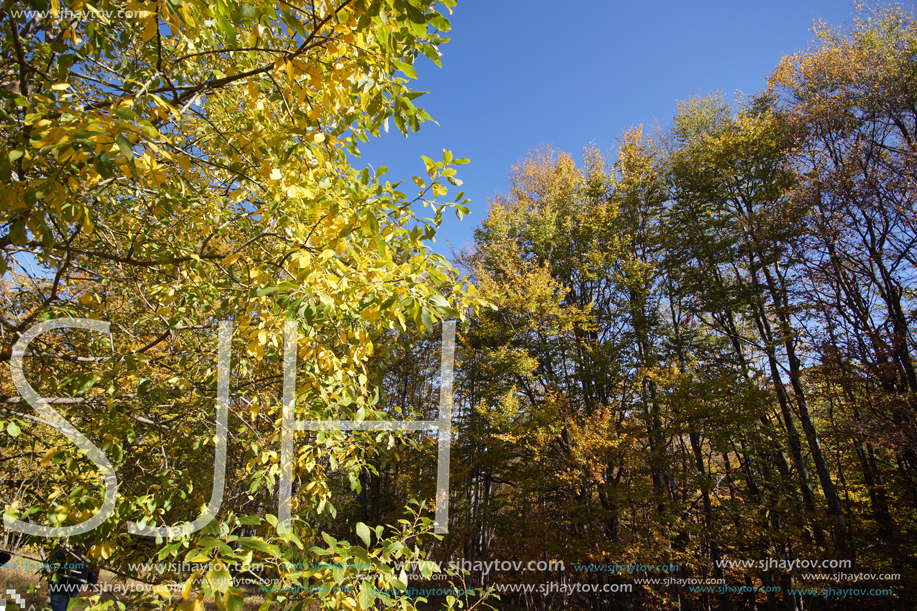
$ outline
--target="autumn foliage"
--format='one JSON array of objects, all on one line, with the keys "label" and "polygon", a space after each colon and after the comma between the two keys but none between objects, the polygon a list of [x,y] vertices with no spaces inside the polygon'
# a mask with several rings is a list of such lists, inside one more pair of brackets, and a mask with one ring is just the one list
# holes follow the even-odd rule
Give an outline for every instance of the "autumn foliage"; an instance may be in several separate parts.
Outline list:
[{"label": "autumn foliage", "polygon": [[[428,118],[409,86],[420,54],[438,63],[452,1],[405,0],[236,4],[165,0],[148,4],[110,3],[140,13],[137,21],[30,19],[4,12],[0,140],[0,263],[3,273],[2,356],[37,321],[73,316],[112,321],[112,338],[82,332],[50,333],[32,345],[26,369],[36,388],[111,458],[123,485],[113,518],[80,539],[93,562],[123,573],[139,559],[265,564],[259,577],[290,587],[347,586],[331,595],[271,593],[264,608],[413,608],[416,599],[379,593],[408,585],[401,561],[564,561],[565,567],[449,575],[470,587],[555,583],[595,585],[595,590],[505,592],[497,604],[536,609],[912,609],[917,602],[917,372],[915,366],[917,299],[917,17],[897,7],[862,14],[847,31],[817,24],[817,46],[781,60],[764,91],[729,102],[717,94],[684,101],[666,130],[626,130],[612,154],[587,148],[581,162],[546,145],[519,162],[454,267],[427,247],[445,212],[467,213],[461,192],[451,204],[439,204],[463,159],[423,159],[426,174],[403,187],[349,166],[359,144],[391,123],[406,133]],[[277,534],[283,326],[290,319],[299,325],[296,415],[303,420],[435,419],[440,351],[432,330],[446,317],[462,320],[456,364],[449,535],[436,541],[430,517],[437,462],[436,438],[424,433],[314,431],[297,435],[293,533]],[[17,398],[3,366],[0,499],[8,515],[55,525],[79,523],[100,506],[100,476],[83,455]],[[233,329],[227,490],[218,519],[201,531],[168,540],[130,535],[124,524],[169,525],[192,519],[206,503],[213,475],[216,324],[230,321]],[[135,607],[200,610],[206,600],[239,611],[247,594],[218,570],[133,574],[153,586],[182,580],[181,602],[156,589],[127,601]],[[603,570],[614,565],[678,566],[675,572]],[[818,594],[826,587],[884,591],[845,597]],[[670,576],[683,582],[638,584],[625,593],[609,587]],[[806,571],[787,567],[802,560],[843,562]],[[60,542],[25,538],[15,542],[45,552]],[[475,597],[439,600],[448,607],[482,603]],[[429,580],[434,566],[422,563],[411,579]],[[430,218],[418,218],[412,205],[424,202]],[[345,566],[307,569],[323,559]],[[873,575],[857,582],[836,573]]]},{"label": "autumn foliage", "polygon": [[[491,200],[487,216],[458,260],[497,310],[473,318],[462,340],[461,358],[458,516],[441,557],[566,560],[566,571],[491,573],[481,583],[539,583],[564,580],[601,586],[642,578],[723,579],[733,593],[662,584],[635,588],[631,594],[518,592],[503,597],[529,609],[909,609],[914,605],[917,549],[917,378],[913,372],[917,211],[914,200],[917,121],[917,19],[892,8],[859,18],[848,32],[817,25],[819,46],[782,60],[765,91],[730,103],[716,95],[684,101],[669,128],[650,137],[640,129],[624,132],[612,157],[587,148],[582,162],[543,146],[512,168],[506,193]],[[596,569],[595,565],[679,565],[679,572],[630,574]],[[785,564],[797,560],[848,560],[847,569],[789,570]],[[816,593],[826,588],[891,589],[882,596],[826,597]],[[854,582],[832,576],[836,573],[898,574],[898,579]],[[783,560],[783,567],[760,565],[766,559]]]}]

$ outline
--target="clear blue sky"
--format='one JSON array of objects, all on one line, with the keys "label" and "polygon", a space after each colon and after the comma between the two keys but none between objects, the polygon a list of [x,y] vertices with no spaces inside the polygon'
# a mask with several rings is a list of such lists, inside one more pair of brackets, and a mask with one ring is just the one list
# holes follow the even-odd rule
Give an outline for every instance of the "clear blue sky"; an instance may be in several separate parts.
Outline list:
[{"label": "clear blue sky", "polygon": [[813,41],[812,24],[817,17],[835,26],[850,24],[855,10],[849,0],[703,0],[585,1],[574,3],[538,0],[459,0],[451,19],[450,43],[443,46],[442,69],[423,57],[418,63],[414,89],[430,91],[415,102],[431,114],[440,125],[429,122],[405,139],[392,124],[389,133],[360,146],[364,156],[354,162],[355,167],[389,165],[388,180],[405,180],[406,193],[412,193],[411,175],[425,176],[420,154],[439,160],[444,148],[472,162],[458,169],[470,202],[471,214],[461,221],[449,213],[433,249],[450,257],[450,242],[455,250],[472,241],[472,231],[487,214],[487,198],[506,191],[507,177],[513,164],[542,142],[580,158],[581,149],[592,143],[611,153],[622,130],[636,125],[668,127],[679,100],[721,90],[730,100],[738,90],[748,94],[760,90],[782,56],[805,49]]}]

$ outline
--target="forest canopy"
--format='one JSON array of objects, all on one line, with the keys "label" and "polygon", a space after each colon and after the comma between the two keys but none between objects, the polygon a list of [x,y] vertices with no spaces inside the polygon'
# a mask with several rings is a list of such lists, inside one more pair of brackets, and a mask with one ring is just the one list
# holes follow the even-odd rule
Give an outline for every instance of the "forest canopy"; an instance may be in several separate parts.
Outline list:
[{"label": "forest canopy", "polygon": [[[545,145],[519,161],[454,266],[428,248],[445,212],[467,213],[463,194],[440,204],[463,161],[447,151],[404,187],[350,166],[359,145],[391,123],[407,134],[430,117],[415,104],[413,64],[422,55],[437,63],[453,1],[393,0],[231,5],[169,0],[151,5],[73,3],[100,15],[92,20],[4,9],[0,104],[5,152],[0,158],[0,252],[3,268],[0,493],[6,516],[57,527],[77,525],[101,510],[104,474],[56,427],[27,406],[12,382],[14,346],[36,323],[71,317],[110,322],[110,335],[72,329],[35,337],[24,357],[25,378],[107,458],[120,481],[118,500],[100,527],[64,540],[6,532],[6,543],[44,554],[63,544],[85,551],[84,560],[151,587],[121,600],[92,598],[93,605],[201,609],[205,602],[236,611],[252,603],[289,609],[493,606],[508,609],[912,609],[917,600],[917,374],[914,366],[917,263],[917,17],[900,7],[862,12],[846,30],[816,23],[814,46],[779,61],[764,90],[730,101],[718,93],[683,101],[667,128],[624,130],[613,153],[587,148],[581,161]],[[297,327],[295,413],[297,420],[434,421],[442,382],[440,322],[458,319],[447,535],[432,532],[441,445],[427,432],[305,431],[295,437],[292,531],[278,529],[285,324]],[[216,517],[199,530],[138,537],[137,531],[193,521],[208,506],[218,448],[226,448],[226,488]],[[220,422],[219,324],[229,331],[228,423]],[[243,577],[207,563],[263,566]],[[136,570],[139,561],[178,561],[162,571]],[[108,19],[101,10],[130,10],[135,19]],[[425,597],[405,589],[411,584],[439,591]],[[180,583],[180,596],[158,588]]]},{"label": "forest canopy", "polygon": [[[360,421],[382,419],[373,357],[391,330],[465,316],[475,293],[450,264],[427,246],[448,208],[465,213],[461,192],[451,204],[440,203],[462,160],[443,150],[441,162],[426,157],[408,188],[350,164],[360,144],[392,124],[406,134],[428,119],[411,87],[418,56],[438,62],[453,1],[217,2],[167,0],[159,2],[73,2],[3,6],[0,108],[0,270],[2,274],[2,499],[6,542],[46,558],[61,545],[81,563],[91,563],[151,586],[128,597],[129,606],[171,608],[168,585],[179,583],[181,605],[200,610],[205,599],[233,611],[243,608],[244,595],[225,567],[263,564],[252,583],[277,585],[263,597],[266,604],[300,605],[317,585],[329,590],[324,605],[370,608],[377,599],[387,606],[412,609],[411,598],[396,595],[407,579],[392,566],[420,553],[415,538],[431,530],[431,517],[413,505],[388,526],[335,520],[340,502],[332,491],[358,489],[370,455],[401,443],[401,434],[300,433],[291,458],[281,461],[281,393],[286,324],[292,323],[298,334],[290,351],[298,360],[293,389],[296,419]],[[295,472],[292,525],[278,524],[278,491],[282,468]],[[303,570],[329,555],[363,559],[360,571]],[[64,328],[29,337],[36,324],[62,319],[100,321],[106,328]],[[16,372],[51,404],[33,411],[20,395]],[[135,564],[167,560],[163,572]],[[224,374],[217,365],[225,344],[229,365]],[[93,446],[105,462],[86,457]],[[428,213],[420,217],[413,208],[422,202]],[[113,506],[103,493],[118,490]],[[329,524],[347,525],[331,536]],[[28,336],[28,349],[15,347]]]}]

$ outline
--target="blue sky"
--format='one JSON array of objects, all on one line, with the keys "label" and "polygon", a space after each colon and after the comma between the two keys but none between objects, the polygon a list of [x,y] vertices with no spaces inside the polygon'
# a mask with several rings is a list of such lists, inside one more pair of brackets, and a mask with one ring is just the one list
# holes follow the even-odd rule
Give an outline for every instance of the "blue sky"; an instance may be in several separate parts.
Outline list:
[{"label": "blue sky", "polygon": [[470,202],[471,214],[461,221],[449,213],[433,249],[447,256],[473,240],[472,231],[487,214],[487,198],[505,191],[511,165],[542,143],[580,158],[582,149],[591,143],[610,153],[623,130],[637,125],[668,127],[678,101],[720,90],[731,100],[737,91],[749,94],[761,89],[782,56],[803,50],[813,42],[812,22],[819,17],[834,26],[849,25],[854,15],[853,3],[845,0],[761,0],[701,1],[647,0],[636,2],[585,0],[575,4],[537,0],[460,0],[451,17],[451,42],[443,46],[442,69],[423,57],[418,63],[414,89],[430,91],[417,101],[440,125],[428,122],[406,139],[392,125],[389,133],[362,145],[363,158],[354,161],[355,167],[388,165],[388,180],[406,180],[415,175],[425,176],[420,154],[439,160],[443,148],[472,161],[458,170]]}]

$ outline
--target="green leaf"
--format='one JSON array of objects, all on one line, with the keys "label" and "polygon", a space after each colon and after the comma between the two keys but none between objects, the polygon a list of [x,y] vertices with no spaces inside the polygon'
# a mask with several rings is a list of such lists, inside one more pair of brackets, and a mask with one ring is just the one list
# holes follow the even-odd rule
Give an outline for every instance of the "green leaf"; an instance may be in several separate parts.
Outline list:
[{"label": "green leaf", "polygon": [[424,327],[428,332],[433,330],[433,325],[431,317],[427,310],[423,309],[420,313],[421,321]]},{"label": "green leaf", "polygon": [[9,239],[12,244],[16,246],[20,246],[25,245],[27,238],[25,223],[23,220],[12,225],[9,234]]},{"label": "green leaf", "polygon": [[15,421],[10,421],[7,426],[7,432],[10,436],[14,437],[18,437],[21,433],[21,429]]},{"label": "green leaf", "polygon": [[228,39],[232,48],[236,48],[238,45],[234,26],[221,14],[217,13],[215,19],[220,28]]},{"label": "green leaf", "polygon": [[375,598],[371,589],[365,581],[360,584],[360,592],[358,600],[359,604],[362,609],[369,609],[373,606]]},{"label": "green leaf", "polygon": [[307,35],[303,24],[296,16],[291,13],[285,15],[284,21],[289,26],[300,36],[304,39],[307,38]]},{"label": "green leaf", "polygon": [[434,294],[431,298],[432,303],[436,306],[440,308],[449,308],[451,307],[447,300],[443,296],[439,294]]},{"label": "green leaf", "polygon": [[262,538],[252,537],[241,537],[237,540],[239,544],[249,548],[261,551],[275,557],[281,557],[281,550],[275,545],[265,542]]},{"label": "green leaf", "polygon": [[[387,50],[391,51],[393,47],[391,30],[385,24],[381,24],[376,27],[374,34],[379,44]],[[372,112],[371,108],[369,112]]]},{"label": "green leaf", "polygon": [[101,154],[97,155],[96,154],[93,160],[93,164],[98,173],[104,178],[110,178],[113,174],[112,166],[110,161],[104,153]]},{"label": "green leaf", "polygon": [[440,15],[434,15],[429,19],[429,23],[435,27],[438,30],[442,32],[446,32],[450,31],[451,27],[450,23],[444,16]]},{"label": "green leaf", "polygon": [[442,67],[441,63],[441,59],[438,52],[434,46],[430,45],[425,45],[421,47],[421,50],[426,57],[439,67]]},{"label": "green leaf", "polygon": [[372,232],[375,234],[379,232],[379,224],[378,220],[372,211],[367,211],[367,221]]},{"label": "green leaf", "polygon": [[128,161],[132,161],[134,156],[132,148],[130,143],[127,139],[123,134],[118,134],[115,139],[116,142],[122,154]]},{"label": "green leaf", "polygon": [[226,611],[242,611],[244,602],[243,597],[239,594],[234,593],[230,593],[226,600]]},{"label": "green leaf", "polygon": [[361,538],[367,547],[371,546],[370,545],[371,539],[370,530],[367,525],[359,521],[356,526],[356,531],[357,535]]},{"label": "green leaf", "polygon": [[397,59],[393,60],[393,64],[404,73],[408,76],[413,79],[418,79],[417,74],[413,66]]},{"label": "green leaf", "polygon": [[215,537],[210,536],[206,536],[201,538],[198,544],[205,550],[217,549],[218,548],[224,551],[232,551],[224,542],[219,539]]},{"label": "green leaf", "polygon": [[115,110],[115,115],[122,119],[122,120],[129,121],[137,117],[137,113],[129,108],[122,107]]},{"label": "green leaf", "polygon": [[181,545],[181,541],[177,541],[167,545],[159,551],[158,555],[158,559],[162,560],[169,556],[178,549]]},{"label": "green leaf", "polygon": [[404,2],[405,8],[408,17],[413,23],[420,24],[425,24],[426,20],[422,11],[416,7],[411,4],[409,0]]}]

